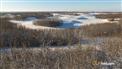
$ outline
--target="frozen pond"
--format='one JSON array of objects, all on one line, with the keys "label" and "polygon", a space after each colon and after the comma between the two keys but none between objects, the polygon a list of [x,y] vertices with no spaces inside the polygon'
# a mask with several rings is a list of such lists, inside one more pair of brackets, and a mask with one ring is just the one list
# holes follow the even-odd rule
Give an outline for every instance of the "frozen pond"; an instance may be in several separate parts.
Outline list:
[{"label": "frozen pond", "polygon": [[30,21],[38,19],[37,17],[32,16],[30,17],[25,18],[24,22],[25,21]]}]

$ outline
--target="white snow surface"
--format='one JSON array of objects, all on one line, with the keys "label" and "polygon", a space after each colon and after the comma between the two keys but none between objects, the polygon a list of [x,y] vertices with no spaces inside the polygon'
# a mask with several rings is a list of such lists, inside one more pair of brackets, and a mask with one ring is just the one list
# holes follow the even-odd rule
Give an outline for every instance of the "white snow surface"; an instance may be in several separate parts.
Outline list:
[{"label": "white snow surface", "polygon": [[96,16],[84,15],[86,14],[82,14],[78,16],[68,15],[61,15],[60,14],[59,19],[63,20],[63,25],[59,27],[64,28],[79,28],[81,26],[93,24],[106,23],[110,22],[106,19],[99,19],[94,17]]},{"label": "white snow surface", "polygon": [[26,28],[31,29],[37,30],[44,29],[57,29],[59,28],[48,27],[42,26],[38,26],[33,24],[33,21],[22,21],[10,20],[10,22],[15,23]]},{"label": "white snow surface", "polygon": [[26,21],[28,20],[24,21],[10,20],[10,22],[15,23],[19,25],[21,25],[25,27],[25,28],[34,29],[38,29],[36,30],[41,29],[61,29],[74,28],[78,28],[85,25],[96,24],[102,23],[106,23],[110,22],[106,19],[99,19],[94,16],[93,16],[86,14],[82,14],[75,16],[77,15],[65,15],[56,13],[52,14],[55,15],[52,17],[56,17],[57,19],[57,17],[63,21],[63,24],[61,26],[55,27],[57,28],[52,27],[38,26],[33,24],[33,22],[35,19],[30,20]]},{"label": "white snow surface", "polygon": [[111,62],[112,63],[103,62],[105,63],[101,63],[101,65],[115,65],[115,63]]}]

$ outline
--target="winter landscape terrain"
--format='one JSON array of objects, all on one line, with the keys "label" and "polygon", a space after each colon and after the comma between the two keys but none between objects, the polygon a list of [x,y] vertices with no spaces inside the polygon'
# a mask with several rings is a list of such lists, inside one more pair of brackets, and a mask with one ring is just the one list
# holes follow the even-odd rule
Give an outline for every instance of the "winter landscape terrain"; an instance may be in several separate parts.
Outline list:
[{"label": "winter landscape terrain", "polygon": [[4,13],[0,13],[0,65],[0,69],[122,69],[122,13],[120,12],[13,12]]}]

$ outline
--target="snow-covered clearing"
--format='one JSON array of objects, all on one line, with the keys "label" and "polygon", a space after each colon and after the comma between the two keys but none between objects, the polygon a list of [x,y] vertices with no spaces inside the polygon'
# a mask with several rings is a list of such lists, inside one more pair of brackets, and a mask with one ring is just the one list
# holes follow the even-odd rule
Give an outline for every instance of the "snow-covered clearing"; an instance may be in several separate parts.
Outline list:
[{"label": "snow-covered clearing", "polygon": [[29,29],[39,30],[42,29],[57,29],[59,28],[48,27],[42,26],[38,26],[33,24],[33,21],[20,21],[14,20],[10,20],[10,22],[18,24],[20,26],[22,26]]}]

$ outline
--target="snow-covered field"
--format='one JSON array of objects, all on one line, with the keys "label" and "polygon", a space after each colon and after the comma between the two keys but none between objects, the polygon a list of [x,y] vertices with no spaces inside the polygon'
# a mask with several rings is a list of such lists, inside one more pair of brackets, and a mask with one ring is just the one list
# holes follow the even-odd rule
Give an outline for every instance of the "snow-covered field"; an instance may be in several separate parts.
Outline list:
[{"label": "snow-covered field", "polygon": [[44,29],[59,29],[57,28],[48,27],[42,26],[38,26],[33,24],[33,20],[29,21],[20,21],[14,20],[10,20],[10,22],[15,23],[16,23],[20,26],[22,26],[29,29],[33,29],[37,30]]},{"label": "snow-covered field", "polygon": [[53,14],[53,18],[58,18],[63,21],[61,26],[55,27],[57,28],[52,27],[38,26],[33,24],[33,21],[37,19],[33,18],[32,18],[28,20],[22,21],[14,20],[10,20],[10,22],[14,23],[18,23],[16,24],[21,25],[25,27],[25,28],[34,29],[38,29],[36,30],[43,29],[61,29],[74,28],[78,28],[85,25],[95,24],[102,23],[106,23],[110,22],[106,19],[99,19],[94,16],[95,15],[87,14],[79,13],[79,15],[66,15],[55,13]]}]

